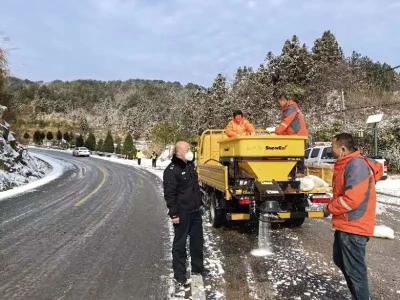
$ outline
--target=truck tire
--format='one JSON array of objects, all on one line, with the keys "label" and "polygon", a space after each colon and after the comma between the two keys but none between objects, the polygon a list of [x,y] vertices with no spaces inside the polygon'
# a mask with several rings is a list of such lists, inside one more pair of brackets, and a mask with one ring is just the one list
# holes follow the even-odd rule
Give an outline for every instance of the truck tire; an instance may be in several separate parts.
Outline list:
[{"label": "truck tire", "polygon": [[210,223],[211,223],[213,227],[218,228],[222,226],[226,221],[226,215],[225,210],[222,206],[219,198],[217,193],[216,192],[212,192],[210,204],[209,217],[210,215]]},{"label": "truck tire", "polygon": [[304,216],[303,218],[301,218],[289,219],[284,222],[284,225],[289,228],[293,228],[302,226],[303,222],[304,224],[305,218]]}]

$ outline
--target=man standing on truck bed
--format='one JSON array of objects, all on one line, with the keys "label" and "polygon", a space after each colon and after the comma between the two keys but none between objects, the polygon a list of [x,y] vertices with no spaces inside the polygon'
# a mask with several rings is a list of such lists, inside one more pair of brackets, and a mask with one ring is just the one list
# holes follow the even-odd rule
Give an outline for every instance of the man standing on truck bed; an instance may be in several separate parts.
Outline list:
[{"label": "man standing on truck bed", "polygon": [[225,129],[225,134],[229,137],[235,137],[245,135],[250,135],[254,133],[255,131],[255,127],[243,116],[243,112],[239,110],[237,110],[233,112],[233,117],[231,121],[230,121]]},{"label": "man standing on truck bed", "polygon": [[353,137],[347,133],[342,133],[337,135],[333,138],[332,145],[334,157],[337,158],[334,168],[333,183],[333,197],[325,211],[326,216],[332,213],[332,223],[335,230],[333,250],[333,258],[334,262],[341,270],[345,278],[353,299],[361,300],[365,300],[369,299],[368,277],[365,259],[366,245],[370,236],[373,236],[375,221],[376,195],[375,182],[380,179],[383,174],[382,165],[363,156],[356,149]]},{"label": "man standing on truck bed", "polygon": [[173,265],[174,277],[179,286],[183,286],[186,282],[186,262],[187,258],[186,251],[186,245],[187,237],[190,236],[190,245],[191,267],[192,274],[204,274],[203,255],[203,234],[202,219],[200,209],[202,204],[200,189],[198,183],[198,178],[194,167],[193,158],[193,153],[190,149],[190,144],[184,141],[176,142],[173,158],[171,162],[164,171],[163,177],[164,195],[174,229],[174,236],[172,253],[173,257]]},{"label": "man standing on truck bed", "polygon": [[291,135],[308,136],[308,132],[304,118],[304,117],[298,105],[297,101],[293,98],[289,99],[286,95],[283,94],[278,97],[278,102],[281,108],[281,122],[275,130],[275,133],[279,135]]}]

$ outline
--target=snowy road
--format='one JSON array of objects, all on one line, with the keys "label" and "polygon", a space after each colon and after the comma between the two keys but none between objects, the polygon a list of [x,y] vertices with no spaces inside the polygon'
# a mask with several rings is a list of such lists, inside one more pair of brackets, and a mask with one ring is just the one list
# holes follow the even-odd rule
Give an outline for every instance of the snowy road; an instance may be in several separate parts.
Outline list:
[{"label": "snowy road", "polygon": [[53,181],[30,192],[0,201],[0,299],[150,299],[164,299],[168,293],[167,278],[169,272],[165,245],[169,245],[169,231],[166,219],[165,206],[157,185],[157,177],[147,172],[129,167],[90,158],[73,158],[69,153],[33,151],[43,153],[72,165],[68,171]]},{"label": "snowy road", "polygon": [[[171,291],[170,244],[171,233],[165,213],[165,205],[161,195],[159,176],[163,170],[151,170],[156,176],[142,169],[112,163],[94,158],[74,158],[69,154],[58,152],[44,152],[71,165],[68,171],[52,182],[29,193],[0,201],[0,299],[166,299]],[[215,229],[205,222],[205,263],[211,274],[204,279],[207,299],[350,299],[349,294],[342,276],[332,262],[331,258],[333,235],[329,220],[308,220],[301,229],[279,229],[272,232],[271,240],[274,255],[266,258],[254,257],[249,252],[257,246],[257,228],[239,225]],[[379,204],[378,222],[394,229],[396,233],[394,240],[373,239],[368,243],[368,261],[370,280],[374,299],[400,299],[400,275],[397,270],[400,257],[400,206],[396,205],[397,198],[380,194],[379,201],[390,204]],[[122,162],[135,166],[136,162]]]},{"label": "snowy road", "polygon": [[[252,257],[250,251],[257,247],[257,228],[234,226],[216,230],[212,228],[212,233],[217,236],[222,253],[226,284],[226,299],[351,299],[343,277],[331,260],[333,233],[331,229],[330,220],[307,220],[301,228],[293,229],[282,228],[272,232],[271,240],[275,254],[266,258]],[[396,234],[394,240],[372,238],[368,243],[367,252],[368,267],[373,299],[400,299],[400,275],[398,271],[398,261],[400,257],[400,240],[397,234],[400,230],[400,207],[380,204],[381,213],[378,217],[378,224],[384,224],[394,229]],[[397,199],[385,199],[379,196],[382,201],[392,202]]]}]

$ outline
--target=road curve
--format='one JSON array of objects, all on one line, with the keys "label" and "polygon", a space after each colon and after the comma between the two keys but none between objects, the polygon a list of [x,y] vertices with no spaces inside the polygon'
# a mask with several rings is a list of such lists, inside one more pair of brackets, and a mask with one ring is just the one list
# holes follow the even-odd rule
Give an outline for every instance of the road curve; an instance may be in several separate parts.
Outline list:
[{"label": "road curve", "polygon": [[169,272],[168,255],[169,231],[166,220],[165,205],[155,182],[159,180],[156,176],[141,170],[92,158],[74,158],[69,154],[51,151],[35,150],[34,151],[69,163],[72,167],[58,179],[31,192],[5,200],[0,202],[0,299],[165,299],[168,292],[167,279]]}]

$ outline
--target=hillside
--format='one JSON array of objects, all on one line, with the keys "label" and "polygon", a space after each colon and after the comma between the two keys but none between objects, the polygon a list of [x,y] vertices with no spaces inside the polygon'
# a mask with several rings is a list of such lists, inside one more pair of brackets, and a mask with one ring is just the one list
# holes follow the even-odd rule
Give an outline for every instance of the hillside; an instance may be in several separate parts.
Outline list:
[{"label": "hillside", "polygon": [[239,67],[233,79],[229,80],[219,73],[210,87],[206,88],[193,84],[183,86],[178,82],[167,82],[156,80],[101,81],[89,80],[36,82],[9,77],[5,87],[9,97],[10,119],[20,139],[27,132],[31,138],[34,131],[93,132],[97,138],[104,138],[108,130],[122,138],[129,132],[136,138],[149,138],[163,144],[179,139],[196,136],[203,129],[224,127],[234,109],[242,109],[251,121],[263,129],[279,122],[279,110],[276,103],[277,96],[282,93],[297,98],[308,122],[312,140],[329,140],[332,135],[340,131],[348,131],[356,134],[361,131],[363,136],[359,141],[368,153],[371,142],[371,132],[364,123],[368,115],[384,112],[385,116],[380,133],[380,151],[400,167],[399,153],[400,77],[395,68],[385,63],[376,62],[355,52],[347,58],[332,32],[327,31],[309,48],[295,36],[285,42],[279,55],[268,53],[257,69],[245,66]]}]

